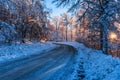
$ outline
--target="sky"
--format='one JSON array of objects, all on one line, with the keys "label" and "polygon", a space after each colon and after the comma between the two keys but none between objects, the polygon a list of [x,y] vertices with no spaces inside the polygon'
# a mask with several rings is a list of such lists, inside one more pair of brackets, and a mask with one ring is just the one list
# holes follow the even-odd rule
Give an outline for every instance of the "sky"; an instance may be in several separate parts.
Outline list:
[{"label": "sky", "polygon": [[48,8],[52,9],[51,17],[58,16],[63,13],[66,12],[67,12],[68,9],[64,7],[61,7],[57,8],[55,4],[52,4],[52,0],[45,0],[46,3],[45,3]]}]

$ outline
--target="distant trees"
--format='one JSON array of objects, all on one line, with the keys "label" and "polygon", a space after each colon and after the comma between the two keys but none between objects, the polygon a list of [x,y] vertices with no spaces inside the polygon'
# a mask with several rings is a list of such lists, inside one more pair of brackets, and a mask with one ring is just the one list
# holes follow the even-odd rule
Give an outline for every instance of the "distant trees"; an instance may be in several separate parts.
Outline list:
[{"label": "distant trees", "polygon": [[64,13],[61,15],[63,19],[63,22],[62,22],[65,27],[66,31],[66,41],[68,41],[68,32],[69,22],[70,16],[66,13]]},{"label": "distant trees", "polygon": [[52,23],[54,24],[50,26],[54,26],[52,27],[51,28],[55,27],[54,28],[53,30],[54,32],[54,40],[57,41],[74,41],[73,38],[75,35],[75,28],[74,28],[76,24],[75,20],[76,22],[76,20],[75,16],[71,16],[71,15],[67,13],[64,13],[59,16],[56,16],[51,19],[51,23]]},{"label": "distant trees", "polygon": [[57,42],[59,37],[58,34],[60,33],[58,33],[60,26],[60,20],[59,16],[55,16],[52,20],[53,24],[54,22],[55,28],[55,33],[54,37],[55,35],[55,39]]}]

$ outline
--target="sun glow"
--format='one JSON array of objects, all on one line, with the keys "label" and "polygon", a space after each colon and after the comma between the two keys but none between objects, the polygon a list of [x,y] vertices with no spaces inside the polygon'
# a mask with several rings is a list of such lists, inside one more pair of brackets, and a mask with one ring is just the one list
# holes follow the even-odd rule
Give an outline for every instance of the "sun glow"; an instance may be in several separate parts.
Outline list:
[{"label": "sun glow", "polygon": [[46,42],[48,40],[46,38],[42,38],[41,41],[42,42]]},{"label": "sun glow", "polygon": [[111,32],[110,35],[110,39],[114,40],[117,39],[117,34],[113,32]]}]

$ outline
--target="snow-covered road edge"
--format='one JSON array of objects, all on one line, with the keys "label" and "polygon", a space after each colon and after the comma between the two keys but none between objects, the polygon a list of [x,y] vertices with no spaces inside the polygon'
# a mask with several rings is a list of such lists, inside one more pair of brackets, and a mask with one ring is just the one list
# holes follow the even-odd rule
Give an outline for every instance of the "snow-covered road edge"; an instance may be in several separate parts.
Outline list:
[{"label": "snow-covered road edge", "polygon": [[24,44],[20,44],[8,46],[0,48],[0,63],[4,63],[5,62],[14,60],[20,58],[33,55],[34,54],[39,54],[45,51],[49,51],[57,47],[58,47],[58,46],[49,42],[47,43],[38,43]]},{"label": "snow-covered road edge", "polygon": [[54,44],[59,44],[57,45],[61,44],[59,45],[65,45],[73,47],[75,50],[76,52],[77,50],[77,53],[75,57],[75,63],[73,67],[73,71],[74,71],[68,79],[69,80],[79,80],[78,77],[79,79],[78,74],[80,64],[79,66],[79,64],[84,55],[82,51],[85,47],[84,45],[77,42],[54,42]]}]

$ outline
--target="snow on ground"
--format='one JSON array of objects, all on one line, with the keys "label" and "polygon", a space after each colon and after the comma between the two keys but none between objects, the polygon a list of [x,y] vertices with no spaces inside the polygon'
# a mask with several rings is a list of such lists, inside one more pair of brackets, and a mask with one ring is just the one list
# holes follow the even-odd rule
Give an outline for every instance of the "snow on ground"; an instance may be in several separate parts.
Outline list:
[{"label": "snow on ground", "polygon": [[[106,55],[101,52],[101,51],[89,49],[87,47],[85,50],[84,48],[84,52],[83,50],[85,56],[84,59],[85,60],[84,63],[85,61],[84,66],[85,73],[86,75],[85,80],[120,80],[120,59],[116,58],[114,58],[110,55]],[[87,53],[85,52],[88,51]]]},{"label": "snow on ground", "polygon": [[57,47],[57,46],[51,43],[32,43],[28,44],[18,44],[9,46],[5,46],[0,48],[0,63],[3,62],[12,60],[18,58],[28,56],[34,54],[39,54],[43,51],[48,51],[56,47]]},{"label": "snow on ground", "polygon": [[[69,80],[75,79],[76,80],[82,80],[80,79],[87,80],[120,80],[120,59],[118,58],[114,58],[110,55],[106,55],[102,53],[102,52],[98,50],[94,50],[89,48],[87,48],[82,44],[80,44],[76,42],[59,42],[54,44],[63,44],[72,46],[79,51],[78,52],[78,53],[76,57],[76,61],[74,65],[74,71],[70,77],[69,77],[70,79]],[[15,58],[20,57],[27,56],[33,54],[37,54],[45,50],[49,50],[54,48],[57,47],[57,46],[51,43],[37,43],[35,44],[26,44],[16,45],[8,46],[0,48],[0,62],[5,61],[11,60]]]},{"label": "snow on ground", "polygon": [[[73,42],[67,42],[69,43],[63,42],[64,43],[58,42],[61,44],[71,45],[72,46],[76,48],[77,50],[78,48],[78,55],[77,60],[78,64],[74,67],[76,67],[76,69],[73,74],[75,80],[81,80],[81,79],[83,76],[84,80],[120,80],[120,59],[118,58],[114,58],[110,55],[106,55],[101,52],[103,51],[95,50],[85,47],[83,44],[80,44],[76,42],[75,43]],[[80,70],[82,69],[82,65],[84,70]],[[77,78],[80,77],[81,77],[81,78]]]}]

